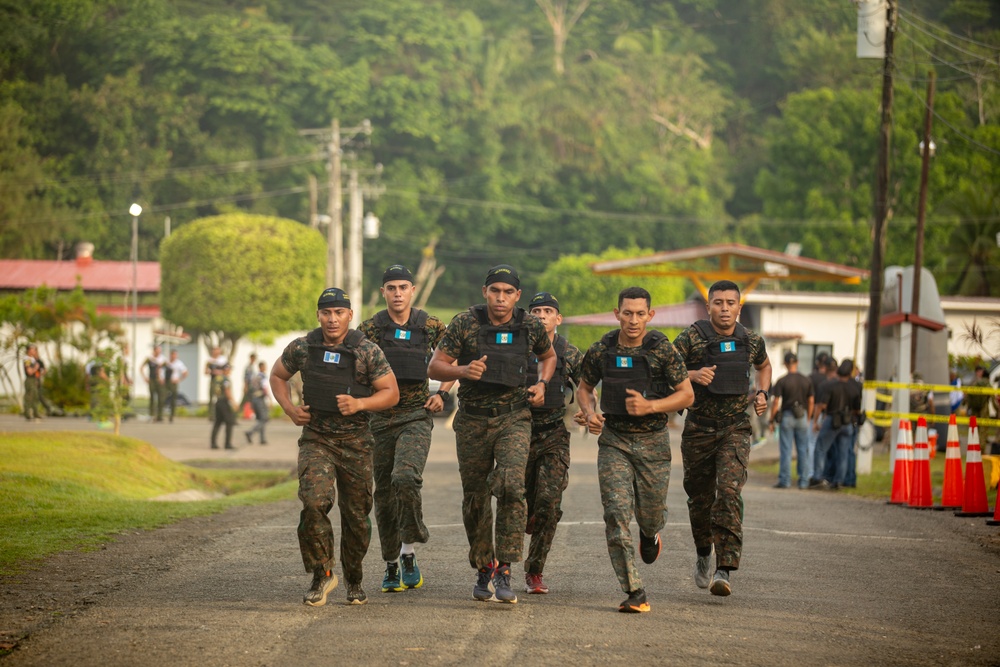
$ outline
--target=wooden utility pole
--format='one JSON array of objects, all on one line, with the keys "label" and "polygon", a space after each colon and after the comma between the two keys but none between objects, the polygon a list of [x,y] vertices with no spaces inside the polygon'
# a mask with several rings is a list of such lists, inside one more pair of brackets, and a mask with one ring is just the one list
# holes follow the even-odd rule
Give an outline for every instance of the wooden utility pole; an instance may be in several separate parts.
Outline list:
[{"label": "wooden utility pole", "polygon": [[316,177],[309,173],[308,178],[309,204],[309,218],[310,226],[314,229],[318,228],[319,221],[318,218],[318,185]]},{"label": "wooden utility pole", "polygon": [[[931,133],[935,88],[935,73],[932,69],[929,74],[922,146],[922,161],[918,202],[913,285],[911,308],[911,315],[919,315],[919,311],[924,242],[924,234],[929,168],[931,153]],[[916,370],[917,342],[917,329],[914,330],[911,340],[910,361],[911,369]]]},{"label": "wooden utility pole", "polygon": [[893,53],[896,22],[896,0],[887,0],[887,18],[881,104],[882,112],[878,149],[878,160],[874,206],[873,245],[870,272],[870,303],[869,307],[864,372],[866,379],[876,379],[877,371],[881,300],[884,278],[885,229],[887,222],[889,206],[889,154],[892,123],[894,57]]},{"label": "wooden utility pole", "polygon": [[343,288],[344,253],[343,242],[341,166],[341,144],[339,119],[333,119],[331,126],[331,133],[328,145],[328,175],[329,179],[328,200],[328,210],[330,218],[327,231],[328,249],[326,280],[327,287],[334,286]]}]

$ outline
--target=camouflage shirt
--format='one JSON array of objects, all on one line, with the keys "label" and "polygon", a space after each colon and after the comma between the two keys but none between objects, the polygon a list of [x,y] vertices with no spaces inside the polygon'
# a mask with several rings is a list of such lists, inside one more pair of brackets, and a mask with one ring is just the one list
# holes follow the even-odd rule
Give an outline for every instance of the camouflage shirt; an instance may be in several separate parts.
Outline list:
[{"label": "camouflage shirt", "polygon": [[[468,310],[456,315],[452,320],[440,341],[438,347],[443,353],[456,359],[468,355],[476,359],[480,358],[478,339],[480,325],[475,315]],[[481,383],[474,381],[460,381],[458,396],[461,405],[479,408],[488,408],[512,404],[527,400],[528,396],[525,387],[508,387]],[[523,324],[524,329],[527,333],[529,350],[537,355],[545,354],[551,347],[551,342],[541,321],[533,315],[525,313]],[[514,324],[512,319],[504,327]]]},{"label": "camouflage shirt", "polygon": [[[668,339],[665,337],[646,353],[653,379],[662,378],[669,386],[675,387],[689,377],[683,360]],[[663,412],[639,417],[606,414],[606,424],[612,429],[620,433],[636,433],[656,431],[666,427],[669,416]],[[588,384],[596,387],[603,377],[604,357],[609,348],[599,340],[590,346],[582,362],[582,380]],[[628,347],[617,345],[616,349],[627,355],[642,350],[642,346]]]},{"label": "camouflage shirt", "polygon": [[[711,393],[704,385],[692,383],[695,395],[694,403],[688,410],[692,413],[706,418],[718,420],[739,415],[747,411],[750,405],[749,391],[750,385],[747,386],[747,391],[740,395],[719,395]],[[693,325],[680,333],[674,341],[674,345],[688,367],[694,369],[700,369],[704,364],[706,341]],[[748,340],[748,352],[751,365],[758,366],[768,360],[764,339],[760,335],[750,329],[746,329]]]},{"label": "camouflage shirt", "polygon": [[[402,411],[409,411],[421,408],[426,402],[429,396],[428,380],[420,382],[398,381],[400,397],[399,402],[392,409]],[[427,352],[429,357],[443,336],[447,326],[438,318],[428,315],[426,322]],[[381,347],[381,329],[371,318],[360,324],[359,329],[368,339]]]},{"label": "camouflage shirt", "polygon": [[[372,386],[373,382],[390,374],[392,370],[378,345],[364,338],[354,350],[355,356],[355,380],[360,384]],[[321,433],[333,435],[349,435],[368,428],[369,415],[366,411],[349,416],[337,415],[313,415],[308,428]],[[288,343],[281,356],[282,363],[289,374],[295,374],[308,366],[308,344],[304,335]]]},{"label": "camouflage shirt", "polygon": [[[567,342],[565,353],[563,357],[563,378],[572,382],[575,387],[579,385],[582,369],[583,355],[578,348]],[[549,410],[532,410],[532,424],[537,427],[563,421],[567,408],[564,406]],[[573,392],[573,387],[567,387],[566,392]]]}]

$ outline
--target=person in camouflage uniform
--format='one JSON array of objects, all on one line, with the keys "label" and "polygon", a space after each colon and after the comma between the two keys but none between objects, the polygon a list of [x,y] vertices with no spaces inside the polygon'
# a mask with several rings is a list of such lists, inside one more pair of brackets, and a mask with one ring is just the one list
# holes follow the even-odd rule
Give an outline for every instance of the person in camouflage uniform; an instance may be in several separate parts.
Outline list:
[{"label": "person in camouflage uniform", "polygon": [[[562,320],[557,299],[549,292],[538,292],[529,303],[529,313],[541,320],[557,355],[556,370],[551,381],[547,384],[543,407],[532,408],[531,437],[525,479],[528,521],[525,532],[531,536],[525,567],[526,592],[533,594],[547,594],[549,589],[542,579],[543,570],[562,513],[561,506],[562,495],[568,485],[570,458],[570,434],[565,425],[565,399],[579,383],[583,353],[555,331]],[[537,361],[533,357],[528,369],[530,385],[537,376]]]},{"label": "person in camouflage uniform", "polygon": [[220,381],[214,386],[215,396],[215,410],[210,445],[212,449],[218,449],[217,439],[218,433],[223,426],[225,427],[225,438],[224,445],[225,449],[234,449],[232,442],[232,434],[236,418],[233,405],[232,384],[230,378],[231,366],[227,363],[221,367]]},{"label": "person in camouflage uniform", "polygon": [[423,521],[421,492],[422,476],[429,452],[434,414],[444,409],[444,398],[453,383],[445,383],[434,396],[429,393],[427,371],[429,358],[446,328],[441,320],[411,306],[414,290],[412,272],[398,263],[385,269],[381,291],[388,307],[360,325],[359,330],[370,340],[382,348],[397,378],[400,398],[396,407],[371,415],[371,428],[375,443],[374,451],[375,513],[383,559],[387,564],[381,592],[396,592],[420,587],[425,583],[415,557],[414,543],[426,543],[430,535]]},{"label": "person in camouflage uniform", "polygon": [[[695,582],[699,588],[710,588],[711,594],[725,596],[731,593],[729,572],[738,569],[741,555],[743,504],[741,492],[746,480],[752,430],[747,412],[749,404],[750,366],[758,372],[753,407],[759,417],[766,410],[772,370],[762,337],[738,323],[741,305],[739,287],[731,281],[717,281],[708,291],[708,319],[697,322],[677,335],[674,345],[684,360],[695,390],[695,401],[685,419],[681,448],[691,527],[697,552]],[[713,545],[716,553],[716,572],[710,576]]]},{"label": "person in camouflage uniform", "polygon": [[[666,501],[671,467],[671,452],[667,428],[668,414],[688,407],[695,397],[683,362],[666,336],[656,331],[646,331],[653,314],[649,292],[640,287],[629,287],[620,292],[614,314],[621,324],[589,347],[582,364],[582,378],[577,394],[580,406],[579,421],[585,423],[590,433],[598,435],[598,471],[609,555],[621,588],[628,596],[617,608],[624,613],[648,612],[650,608],[644,586],[635,563],[635,551],[630,526],[633,514],[640,530],[640,555],[647,565],[656,561],[661,549],[660,530],[666,525],[667,511]],[[595,387],[602,383],[601,414],[596,411]]]},{"label": "person in camouflage uniform", "polygon": [[[453,317],[430,362],[427,375],[443,382],[462,380],[458,391],[459,409],[454,421],[459,468],[463,489],[463,519],[469,544],[469,563],[478,571],[472,597],[477,600],[517,603],[517,598],[510,587],[510,563],[521,560],[527,516],[525,478],[531,431],[530,406],[540,407],[544,401],[545,387],[555,371],[556,356],[541,320],[516,306],[521,294],[518,274],[510,265],[499,265],[489,269],[482,291],[486,302]],[[529,358],[532,353],[538,358],[538,381],[533,386],[525,387]],[[490,496],[498,498],[495,528]]]},{"label": "person in camouflage uniform", "polygon": [[36,344],[29,344],[25,351],[26,356],[23,362],[25,374],[24,387],[24,416],[29,421],[41,421],[41,411],[42,377],[45,369],[38,357],[38,350]]},{"label": "person in camouflage uniform", "polygon": [[[364,604],[368,599],[362,587],[362,561],[369,547],[371,527],[368,517],[373,505],[372,450],[374,443],[369,426],[369,413],[391,408],[400,399],[396,379],[380,347],[349,327],[353,313],[349,296],[338,288],[328,288],[320,295],[317,305],[318,329],[289,343],[271,369],[270,382],[273,397],[296,425],[302,426],[298,458],[299,498],[303,504],[297,533],[305,570],[314,574],[312,583],[304,598],[305,605],[322,606],[338,581],[332,570],[336,562],[333,527],[327,515],[337,500],[343,534],[340,550],[348,604]],[[288,380],[301,370],[304,384],[304,406],[292,402]]]}]

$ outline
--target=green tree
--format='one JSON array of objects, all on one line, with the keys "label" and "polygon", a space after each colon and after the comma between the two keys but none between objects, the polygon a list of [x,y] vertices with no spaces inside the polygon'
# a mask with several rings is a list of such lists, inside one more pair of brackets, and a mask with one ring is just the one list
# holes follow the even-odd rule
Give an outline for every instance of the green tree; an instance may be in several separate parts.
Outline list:
[{"label": "green tree", "polygon": [[320,232],[291,220],[246,214],[233,213],[201,219],[183,227],[164,241],[161,248],[161,308],[166,319],[192,332],[204,336],[208,345],[222,341],[232,355],[239,338],[257,332],[284,332],[309,328],[315,324],[315,299],[324,287],[326,244]]}]

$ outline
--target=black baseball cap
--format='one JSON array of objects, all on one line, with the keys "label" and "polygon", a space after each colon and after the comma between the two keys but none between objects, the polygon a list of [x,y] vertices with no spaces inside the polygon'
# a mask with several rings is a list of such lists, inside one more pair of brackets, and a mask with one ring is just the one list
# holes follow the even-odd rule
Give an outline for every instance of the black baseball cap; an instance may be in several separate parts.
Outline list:
[{"label": "black baseball cap", "polygon": [[410,270],[401,264],[395,264],[388,267],[383,274],[383,285],[388,282],[398,280],[405,280],[414,283],[413,276]]},{"label": "black baseball cap", "polygon": [[554,308],[558,311],[560,310],[558,300],[551,293],[545,292],[539,292],[532,297],[529,304],[529,311],[533,308],[547,306]]},{"label": "black baseball cap", "polygon": [[339,288],[331,287],[323,291],[318,300],[317,305],[318,309],[339,307],[344,308],[352,308],[351,302],[349,297],[344,291]]},{"label": "black baseball cap", "polygon": [[518,290],[520,286],[519,276],[515,268],[506,264],[501,264],[491,268],[488,272],[484,284],[484,286],[499,282],[511,285]]}]

